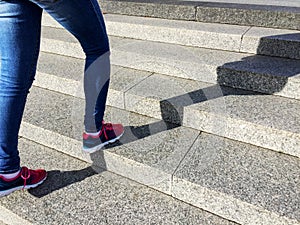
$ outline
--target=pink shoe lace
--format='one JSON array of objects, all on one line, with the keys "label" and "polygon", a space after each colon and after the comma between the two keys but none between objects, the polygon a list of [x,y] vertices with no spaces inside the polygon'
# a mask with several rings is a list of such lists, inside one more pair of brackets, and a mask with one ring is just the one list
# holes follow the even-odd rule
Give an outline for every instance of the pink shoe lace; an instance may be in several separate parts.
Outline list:
[{"label": "pink shoe lace", "polygon": [[105,123],[103,120],[102,125],[102,126],[100,134],[102,134],[103,133],[106,139],[109,139],[107,134],[106,131],[112,131],[113,129],[112,123]]},{"label": "pink shoe lace", "polygon": [[27,167],[22,167],[21,173],[21,177],[24,181],[23,191],[26,186],[27,182],[27,181],[30,177],[31,176],[30,171]]}]

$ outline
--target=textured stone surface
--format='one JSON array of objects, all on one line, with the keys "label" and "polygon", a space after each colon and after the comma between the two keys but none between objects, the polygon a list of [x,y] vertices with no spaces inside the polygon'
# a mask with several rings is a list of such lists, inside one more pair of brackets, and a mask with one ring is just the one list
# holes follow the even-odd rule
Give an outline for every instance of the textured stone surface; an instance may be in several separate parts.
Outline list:
[{"label": "textured stone surface", "polygon": [[[300,222],[300,198],[300,177],[299,173],[300,165],[300,160],[296,158],[242,143],[203,133],[202,133],[192,148],[175,174],[174,185],[174,196],[181,198],[189,198],[192,203],[213,212],[226,217],[231,213],[231,219],[242,224],[296,224]],[[213,202],[209,195],[203,196],[201,192],[197,193],[190,185],[189,190],[181,189],[180,185],[182,180],[186,181],[207,190],[207,192],[214,191],[215,194]],[[238,210],[229,203],[230,198],[235,198],[238,205]],[[228,204],[222,205],[227,202],[223,200],[227,195]],[[265,209],[273,213],[268,213],[261,209]],[[218,201],[214,201],[221,196],[223,197]]]},{"label": "textured stone surface", "polygon": [[[84,107],[84,100],[70,96],[65,95],[55,92],[36,87],[33,87],[28,97],[23,119],[23,121],[38,127],[49,130],[73,139],[80,141],[82,140],[83,123]],[[139,115],[115,108],[107,107],[105,113],[105,120],[113,122],[119,122],[127,126],[140,126],[156,122],[158,121],[145,116]]]},{"label": "textured stone surface", "polygon": [[[295,30],[288,30],[269,28],[262,28],[256,27],[242,26],[223,24],[206,23],[198,22],[199,23],[185,21],[171,20],[120,15],[106,14],[105,19],[109,35],[138,39],[155,41],[169,43],[173,43],[188,46],[192,46],[233,51],[250,53],[299,59],[299,43],[300,41],[299,32]],[[44,14],[43,25],[53,27],[60,27],[50,18],[48,14]]]},{"label": "textured stone surface", "polygon": [[169,43],[173,43],[188,46],[193,46],[200,47],[233,51],[239,51],[242,35],[250,28],[245,26],[224,25],[214,24],[199,23],[183,21],[175,21],[153,18],[149,18],[114,15],[106,15],[105,19],[109,35],[138,39],[147,40]]},{"label": "textured stone surface", "polygon": [[188,47],[170,44],[136,40],[132,40],[124,45],[119,45],[115,48],[112,49],[112,63],[117,65],[164,74],[179,77],[199,80],[212,83],[216,82],[217,77],[216,70],[217,67],[226,63],[226,62],[237,61],[241,59],[241,57],[245,57],[248,55],[230,52]]},{"label": "textured stone surface", "polygon": [[251,53],[265,55],[284,57],[295,59],[300,59],[300,54],[298,49],[300,48],[300,33],[299,31],[262,28],[253,27],[244,35],[241,47],[241,51]]},{"label": "textured stone surface", "polygon": [[[125,135],[120,142],[124,145],[108,149],[104,153],[105,161],[96,164],[103,168],[106,164],[108,170],[129,178],[168,194],[171,194],[172,174],[173,174],[199,134],[199,131],[182,127],[166,130],[165,124],[160,124],[160,132],[157,131],[157,124],[150,124],[148,134],[141,138],[142,133],[137,131],[140,128],[127,130]],[[111,155],[115,155],[121,159],[115,160],[108,155],[108,151]],[[96,152],[95,154],[91,156],[92,160],[98,157]],[[101,163],[107,163],[104,165]]]},{"label": "textured stone surface", "polygon": [[108,13],[129,15],[134,16],[156,17],[159,18],[170,19],[191,20],[195,21],[196,7],[197,3],[193,2],[184,2],[186,3],[171,0],[155,1],[150,0],[144,1],[112,1],[100,0],[99,2],[104,12]]},{"label": "textured stone surface", "polygon": [[[240,223],[247,220],[240,214],[248,215],[253,223],[263,221],[270,225],[273,220],[280,224],[293,224],[287,219],[277,215],[298,219],[297,214],[298,176],[299,159],[269,151],[230,141],[216,141],[216,136],[206,139],[202,139],[195,143],[191,153],[188,152],[200,132],[186,128],[173,126],[167,123],[115,109],[107,111],[106,119],[123,123],[126,127],[125,135],[117,143],[102,151],[89,155],[81,153],[81,144],[79,136],[77,141],[67,136],[77,137],[63,127],[71,126],[81,133],[82,129],[77,129],[78,124],[69,122],[70,118],[68,114],[64,115],[64,108],[59,107],[53,112],[40,104],[34,117],[26,111],[24,121],[20,135],[76,157],[154,188],[168,194],[174,193],[176,197]],[[212,133],[226,131],[228,124],[218,115],[228,111],[228,100],[222,98],[222,94],[229,95],[231,89],[220,89],[216,86],[202,90],[205,97],[201,111],[211,111],[215,113],[210,117],[206,116],[204,125],[213,127]],[[253,105],[247,98],[251,99],[251,95],[242,96],[241,94],[252,94],[249,92],[241,91],[236,93],[243,97],[240,101],[244,103],[244,107],[240,106],[237,99],[229,109],[233,112],[237,108],[237,114],[231,113],[231,117],[235,119],[232,123],[236,125],[235,132],[239,135],[244,135],[250,140],[253,128],[249,131],[247,121],[239,122],[254,108],[260,112],[265,108],[270,109],[277,97],[271,96],[273,101],[269,105],[259,99],[253,100],[254,103],[258,102],[262,105]],[[189,157],[185,160],[201,158],[201,165],[195,169],[201,169],[205,186],[201,186],[196,182],[184,179],[178,175],[172,181],[172,175],[181,162],[187,152]],[[268,133],[274,143],[278,140],[284,144],[287,139],[283,140],[275,133],[285,122],[280,123],[282,115],[277,108],[278,120],[270,120],[276,123],[273,130],[268,129],[266,114],[252,115],[253,121],[259,123],[254,127],[260,136],[260,128]],[[57,104],[62,106],[73,98],[67,95],[63,101],[63,94],[54,93],[34,87],[27,103],[36,102],[41,96],[46,96],[41,100],[52,99],[45,104]],[[192,124],[201,129],[198,125],[201,119],[197,110],[192,111],[188,108],[187,113]],[[205,202],[200,205],[195,196],[201,196],[204,187],[206,191],[203,198]],[[55,113],[64,116],[64,120],[51,120]],[[291,107],[291,101],[285,106],[278,101],[283,112],[287,112],[286,107]],[[286,170],[290,171],[290,176],[280,179],[280,185],[275,182],[285,174]],[[194,168],[192,162],[186,161],[183,168]],[[245,181],[252,182],[252,186],[242,186]],[[285,196],[290,196],[289,201],[282,202]],[[263,183],[268,178],[272,185]],[[246,171],[244,173],[237,175],[237,171]],[[196,190],[195,194],[191,196],[192,190]],[[204,146],[211,146],[211,150]],[[284,185],[291,185],[287,189]],[[272,202],[268,197],[272,195]],[[238,154],[239,149],[244,150]],[[256,189],[258,193],[252,194]],[[244,130],[250,135],[245,135]],[[194,97],[200,96],[194,93]],[[36,90],[35,100],[33,98]]]},{"label": "textured stone surface", "polygon": [[[253,4],[257,5],[268,6],[277,6],[296,7],[300,7],[300,2],[297,0],[287,0],[283,1],[279,0],[271,0],[273,1],[265,0],[251,0],[251,2],[248,1],[250,0],[201,0],[201,2],[220,3],[224,3],[243,4],[249,4],[253,5]],[[199,1],[197,0],[189,0],[192,1]]]},{"label": "textured stone surface", "polygon": [[221,90],[220,94],[211,98],[206,101],[185,107],[184,112],[184,118],[183,125],[233,139],[275,150],[299,157],[300,155],[299,147],[300,139],[300,123],[299,125],[300,117],[300,106],[298,101],[270,95],[260,95],[253,93],[238,93],[234,90],[229,92]]},{"label": "textured stone surface", "polygon": [[[125,67],[148,71],[212,83],[219,83],[219,84],[251,90],[293,98],[300,99],[299,86],[299,60],[294,60],[262,56],[255,56],[248,54],[230,52],[188,47],[169,44],[112,37],[111,39],[112,51],[111,60],[113,64]],[[47,39],[47,46],[54,46],[50,48],[56,53],[61,54],[60,51],[55,50],[55,41],[52,39]],[[67,55],[70,54],[62,49],[61,52]],[[51,38],[55,38],[54,31]],[[65,42],[65,46],[70,44]]]},{"label": "textured stone surface", "polygon": [[283,7],[273,6],[246,5],[240,4],[213,3],[204,3],[197,7],[197,21],[206,22],[223,23],[230,24],[247,25],[265,27],[295,29],[300,29],[299,23],[300,17],[300,8]]},{"label": "textured stone surface", "polygon": [[25,140],[21,139],[20,144],[21,155],[23,164],[36,168],[43,167],[49,171],[48,179],[38,188],[24,192],[16,192],[9,196],[0,199],[0,204],[22,217],[37,224],[146,224],[150,223],[159,224],[224,224],[228,225],[233,223],[165,195],[129,180],[111,173],[102,171],[98,175],[88,164],[54,151],[50,149]]},{"label": "textured stone surface", "polygon": [[[254,27],[250,29],[246,26],[240,26],[223,24],[203,23],[198,23],[182,21],[175,21],[152,18],[148,18],[109,14],[105,16],[107,28],[110,35],[132,38],[170,43],[174,43],[189,46],[193,46],[243,52],[299,59],[299,51],[296,50],[299,48],[299,32],[290,30],[263,28]],[[60,27],[50,18],[48,14],[44,14],[44,25],[52,27]],[[241,40],[242,34],[244,39]]]},{"label": "textured stone surface", "polygon": [[23,219],[11,211],[4,207],[0,205],[1,214],[0,215],[0,225],[33,225],[30,222]]},{"label": "textured stone surface", "polygon": [[49,91],[38,88],[33,88],[30,94],[26,108],[22,127],[20,135],[34,141],[66,153],[89,162],[93,161],[97,165],[145,184],[167,193],[170,193],[171,176],[190,147],[197,136],[199,132],[188,128],[179,128],[174,130],[175,126],[166,122],[153,119],[113,108],[107,107],[105,120],[109,121],[122,123],[125,127],[125,134],[115,145],[119,146],[118,148],[98,153],[92,154],[90,158],[88,154],[83,154],[81,150],[81,137],[83,129],[83,100]]},{"label": "textured stone surface", "polygon": [[299,29],[300,10],[299,3],[295,2],[282,4],[279,1],[275,2],[260,2],[230,1],[164,1],[151,0],[145,1],[112,1],[100,0],[100,4],[105,12],[109,13],[130,15],[133,16],[140,16],[164,18],[169,19],[190,20],[194,20],[196,14],[196,20],[198,21],[218,23],[225,23],[269,27],[295,29]]},{"label": "textured stone surface", "polygon": [[272,57],[259,56],[255,55],[242,58],[241,60],[237,61],[228,62],[217,68],[218,84],[227,86],[240,88],[248,90],[252,90],[264,93],[281,95],[282,96],[299,99],[300,96],[298,92],[299,86],[300,64],[300,60],[292,60]]},{"label": "textured stone surface", "polygon": [[[84,64],[83,60],[68,57],[54,54],[46,53],[41,53],[38,66],[38,71],[34,85],[40,87],[77,97],[84,98],[83,87],[83,70]],[[124,108],[124,93],[152,73],[140,71],[113,65],[111,67],[111,74],[110,87],[108,95],[107,103],[108,105],[120,108]]]},{"label": "textured stone surface", "polygon": [[178,124],[182,124],[181,123],[183,116],[183,107],[189,105],[193,104],[196,96],[189,93],[194,93],[198,91],[197,96],[198,98],[205,97],[202,93],[201,97],[201,90],[211,85],[205,83],[188,80],[177,78],[167,76],[158,74],[155,74],[147,78],[127,92],[125,93],[126,109],[127,110],[150,116],[159,119],[164,119],[162,120]]}]

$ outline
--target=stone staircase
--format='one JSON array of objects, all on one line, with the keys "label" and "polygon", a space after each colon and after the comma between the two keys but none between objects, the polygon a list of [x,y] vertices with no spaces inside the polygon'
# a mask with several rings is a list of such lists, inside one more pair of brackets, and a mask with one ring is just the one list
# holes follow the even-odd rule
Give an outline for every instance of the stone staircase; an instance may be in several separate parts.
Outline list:
[{"label": "stone staircase", "polygon": [[[1,200],[1,204],[14,211],[10,201],[21,207],[23,203],[19,198],[31,202],[36,207],[46,207],[40,219],[37,213],[23,209],[18,213],[21,217],[40,224],[63,224],[67,221],[73,224],[237,224],[266,225],[300,224],[300,74],[300,4],[291,0],[282,5],[259,4],[251,5],[224,2],[170,1],[106,1],[102,3],[111,44],[112,75],[105,120],[124,123],[126,131],[124,137],[119,142],[102,151],[90,155],[82,153],[81,146],[84,101],[82,87],[83,54],[77,41],[46,14],[43,18],[42,51],[40,56],[37,75],[28,100],[20,134],[21,147],[26,163],[52,170],[48,184],[26,194],[17,193]],[[76,170],[86,167],[83,171],[60,173],[54,170]],[[115,210],[122,211],[115,220],[111,218]],[[104,211],[107,204],[118,204],[122,209],[110,205],[108,212]],[[54,184],[55,177],[59,177],[61,184]],[[89,164],[102,174],[95,174]],[[38,200],[32,200],[30,194],[36,196]],[[65,215],[70,215],[70,221],[66,220]],[[158,191],[149,189],[139,184],[145,185]],[[102,203],[111,199],[114,203]],[[35,162],[27,162],[36,157]]]}]

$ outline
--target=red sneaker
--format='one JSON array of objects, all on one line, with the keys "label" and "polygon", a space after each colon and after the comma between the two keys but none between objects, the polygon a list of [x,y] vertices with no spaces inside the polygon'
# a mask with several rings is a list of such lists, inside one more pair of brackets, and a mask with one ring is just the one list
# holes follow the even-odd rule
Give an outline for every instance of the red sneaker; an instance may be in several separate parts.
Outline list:
[{"label": "red sneaker", "polygon": [[91,135],[84,133],[83,134],[83,151],[90,153],[92,153],[99,150],[109,143],[111,143],[115,142],[120,139],[120,138],[124,133],[124,128],[122,124],[116,124],[106,123],[102,122],[102,127],[98,135]]},{"label": "red sneaker", "polygon": [[15,191],[23,189],[28,189],[36,187],[42,183],[47,177],[47,173],[46,171],[41,169],[39,170],[33,170],[29,169],[26,167],[22,167],[20,172],[18,176],[16,177],[11,179],[7,179],[2,176],[0,176],[0,197],[7,195]]}]

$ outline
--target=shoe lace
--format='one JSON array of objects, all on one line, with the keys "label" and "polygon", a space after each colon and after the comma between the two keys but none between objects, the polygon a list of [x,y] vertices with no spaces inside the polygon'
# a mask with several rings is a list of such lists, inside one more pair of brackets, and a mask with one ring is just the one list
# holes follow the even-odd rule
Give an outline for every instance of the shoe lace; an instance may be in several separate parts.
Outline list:
[{"label": "shoe lace", "polygon": [[27,167],[22,167],[21,176],[21,177],[24,181],[23,191],[26,186],[27,182],[27,181],[30,177],[31,176],[30,171]]},{"label": "shoe lace", "polygon": [[111,123],[105,123],[103,120],[102,124],[102,128],[101,131],[104,135],[106,139],[109,139],[107,133],[105,132],[110,131],[114,130],[113,129],[113,127]]}]

